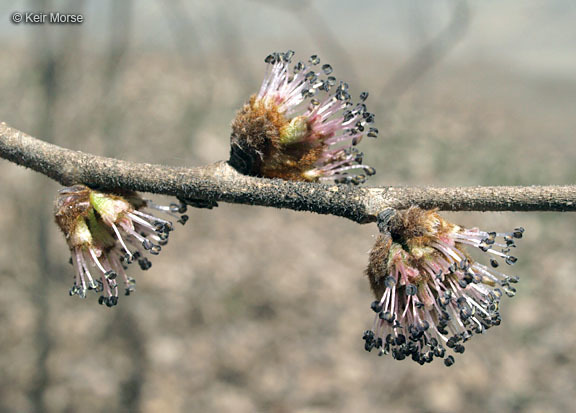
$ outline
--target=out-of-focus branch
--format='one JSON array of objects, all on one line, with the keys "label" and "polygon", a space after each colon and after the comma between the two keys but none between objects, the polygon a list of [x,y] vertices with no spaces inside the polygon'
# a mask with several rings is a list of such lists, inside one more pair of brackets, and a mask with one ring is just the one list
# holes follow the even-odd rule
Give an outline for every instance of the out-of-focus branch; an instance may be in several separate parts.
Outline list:
[{"label": "out-of-focus branch", "polygon": [[38,140],[0,122],[0,157],[39,172],[65,185],[80,183],[103,190],[124,189],[176,196],[185,199],[216,201],[283,208],[341,216],[360,223],[374,222],[379,212],[387,208],[404,209],[414,204],[427,208],[456,211],[576,211],[576,185],[564,186],[539,186],[461,187],[445,188],[423,187],[357,187],[265,179],[245,176],[237,172],[224,161],[201,167],[185,168],[130,162],[97,156],[67,149]]},{"label": "out-of-focus branch", "polygon": [[464,37],[467,31],[471,21],[470,8],[466,0],[454,0],[454,4],[451,19],[448,25],[437,35],[424,45],[404,64],[394,73],[386,83],[381,93],[382,99],[382,103],[379,112],[387,112],[397,103],[397,99],[402,95],[446,56]]}]

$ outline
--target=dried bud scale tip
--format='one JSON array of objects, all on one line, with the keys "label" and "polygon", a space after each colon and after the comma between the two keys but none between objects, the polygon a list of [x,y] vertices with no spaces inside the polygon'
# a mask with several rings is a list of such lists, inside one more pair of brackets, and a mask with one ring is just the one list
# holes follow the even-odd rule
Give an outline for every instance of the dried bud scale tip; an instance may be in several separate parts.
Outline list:
[{"label": "dried bud scale tip", "polygon": [[151,267],[151,262],[144,256],[145,252],[156,256],[168,241],[169,232],[173,230],[173,224],[169,221],[144,212],[144,208],[159,210],[176,218],[182,224],[186,223],[185,205],[160,206],[142,198],[134,192],[124,192],[117,194],[102,193],[81,185],[60,189],[55,206],[55,220],[65,236],[71,251],[71,262],[75,270],[74,283],[69,295],[78,295],[85,298],[88,289],[102,294],[99,298],[98,303],[111,307],[118,303],[119,282],[123,283],[126,296],[134,291],[135,281],[126,274],[127,265],[137,261],[141,269],[146,270]]},{"label": "dried bud scale tip", "polygon": [[[508,233],[483,232],[477,229],[467,229],[446,221],[435,212],[413,207],[405,211],[392,212],[388,210],[379,215],[379,227],[382,233],[371,252],[369,265],[366,271],[376,299],[371,305],[372,310],[376,313],[372,330],[365,331],[363,338],[366,350],[378,349],[380,355],[391,353],[395,359],[402,360],[408,357],[420,364],[431,362],[435,358],[443,358],[446,366],[454,364],[454,357],[448,354],[448,349],[458,354],[465,351],[464,343],[475,334],[483,333],[486,329],[500,324],[499,303],[503,295],[514,296],[516,291],[512,284],[518,283],[518,278],[506,275],[496,270],[499,259],[512,266],[518,259],[508,254],[515,245],[514,240],[522,237],[524,229],[518,228]],[[494,257],[490,259],[491,267],[475,262],[465,250],[466,245],[476,247]]]},{"label": "dried bud scale tip", "polygon": [[[253,95],[239,112],[232,125],[230,164],[242,173],[252,175],[300,181],[334,181],[338,183],[361,183],[376,171],[372,167],[362,164],[363,154],[355,148],[364,135],[375,138],[379,131],[371,126],[374,122],[374,115],[368,111],[364,102],[368,96],[367,91],[360,94],[360,103],[354,104],[345,82],[338,82],[332,74],[333,70],[329,64],[320,65],[320,58],[314,54],[307,62],[292,63],[294,52],[273,53],[264,60],[269,64],[267,73],[258,94]],[[353,171],[361,172],[354,175]]]}]

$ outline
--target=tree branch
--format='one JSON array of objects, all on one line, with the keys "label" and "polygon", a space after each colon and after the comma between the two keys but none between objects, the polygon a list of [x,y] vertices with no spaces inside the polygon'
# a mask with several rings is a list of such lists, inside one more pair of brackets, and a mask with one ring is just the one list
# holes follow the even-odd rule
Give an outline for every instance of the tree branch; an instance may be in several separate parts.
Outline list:
[{"label": "tree branch", "polygon": [[195,199],[265,206],[341,216],[359,223],[375,222],[377,214],[387,208],[404,209],[414,204],[427,208],[455,211],[576,211],[576,185],[564,186],[516,186],[439,188],[431,187],[359,187],[287,181],[258,178],[241,175],[223,161],[202,167],[184,168],[130,162],[92,155],[59,147],[34,138],[0,122],[0,157],[39,172],[66,186],[79,183],[103,190],[124,189],[176,196],[185,199]]}]

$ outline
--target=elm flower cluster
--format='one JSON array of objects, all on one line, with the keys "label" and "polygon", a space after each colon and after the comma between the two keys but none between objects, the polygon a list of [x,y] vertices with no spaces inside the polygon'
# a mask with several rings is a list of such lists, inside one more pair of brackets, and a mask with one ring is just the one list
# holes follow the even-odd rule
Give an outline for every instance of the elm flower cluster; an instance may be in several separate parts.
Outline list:
[{"label": "elm flower cluster", "polygon": [[284,53],[273,53],[264,60],[269,66],[259,92],[251,97],[237,115],[232,125],[230,164],[241,172],[250,175],[309,182],[324,181],[359,184],[365,181],[366,177],[375,173],[375,169],[362,163],[363,154],[355,148],[364,136],[377,137],[378,131],[374,126],[374,114],[369,112],[364,102],[368,96],[367,92],[361,93],[357,105],[352,102],[348,84],[332,76],[333,68],[328,64],[320,65],[320,59],[315,55],[311,56],[307,63],[300,61],[292,64],[294,51]]},{"label": "elm flower cluster", "polygon": [[88,289],[100,293],[99,303],[111,307],[118,303],[119,282],[123,284],[126,296],[134,291],[135,280],[127,275],[126,271],[129,264],[137,262],[142,270],[147,270],[152,266],[146,254],[157,255],[168,241],[169,234],[173,229],[172,222],[147,213],[144,209],[155,209],[174,217],[183,225],[188,218],[184,213],[186,209],[185,205],[172,204],[168,206],[157,205],[150,201],[142,199],[137,193],[124,191],[118,194],[110,194],[93,190],[83,185],[62,188],[58,194],[55,207],[55,220],[64,234],[71,252],[71,263],[75,270],[74,283],[69,292],[71,296],[77,295],[85,299]]},{"label": "elm flower cluster", "polygon": [[[366,272],[376,299],[371,305],[372,310],[376,313],[372,329],[364,332],[365,350],[377,349],[380,355],[391,353],[396,360],[410,359],[421,364],[430,362],[435,358],[443,358],[446,366],[454,364],[454,356],[447,353],[449,349],[458,354],[465,351],[464,344],[474,335],[500,324],[499,303],[503,295],[514,297],[516,290],[513,285],[519,281],[517,277],[509,276],[497,270],[500,259],[510,266],[518,260],[509,253],[515,246],[515,240],[523,237],[524,228],[519,228],[507,233],[486,232],[475,228],[469,229],[447,222],[434,211],[412,207],[405,211],[388,210],[379,217],[381,234],[371,252],[369,264]],[[490,267],[477,262],[466,252],[465,246],[477,248],[490,255]]]}]

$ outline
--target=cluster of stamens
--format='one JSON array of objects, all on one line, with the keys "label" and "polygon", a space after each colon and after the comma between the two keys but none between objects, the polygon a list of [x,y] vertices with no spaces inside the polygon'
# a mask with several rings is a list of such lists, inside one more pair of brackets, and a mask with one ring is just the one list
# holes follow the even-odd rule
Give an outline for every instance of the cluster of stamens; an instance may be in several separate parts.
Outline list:
[{"label": "cluster of stamens", "polygon": [[514,240],[522,237],[524,229],[518,228],[508,233],[483,232],[476,229],[466,229],[445,221],[434,211],[427,211],[413,207],[406,211],[384,214],[380,225],[382,233],[372,251],[367,272],[374,292],[378,299],[371,304],[372,310],[376,313],[372,329],[365,332],[363,338],[367,352],[377,348],[379,355],[391,354],[397,360],[409,358],[421,364],[428,363],[435,358],[443,358],[446,366],[454,364],[454,357],[446,352],[449,348],[455,353],[462,353],[466,350],[464,344],[475,334],[480,334],[491,327],[500,324],[499,302],[503,295],[514,296],[516,291],[512,284],[518,283],[518,277],[508,276],[496,270],[499,265],[497,259],[491,258],[489,267],[474,261],[464,249],[465,245],[473,246],[504,260],[510,266],[518,260],[508,253],[515,247]]},{"label": "cluster of stamens", "polygon": [[184,213],[187,207],[183,204],[172,204],[168,206],[157,205],[150,201],[140,198],[137,194],[132,192],[119,195],[99,192],[82,185],[60,189],[57,200],[55,218],[65,235],[71,251],[71,263],[75,270],[74,283],[69,292],[71,296],[77,295],[85,299],[88,290],[101,294],[98,303],[111,307],[118,303],[119,280],[123,283],[125,295],[129,295],[135,289],[135,280],[127,275],[126,270],[130,264],[137,262],[142,270],[148,270],[152,265],[146,254],[157,255],[168,241],[169,234],[173,229],[173,223],[143,211],[144,208],[157,210],[174,217],[183,225],[189,218]]},{"label": "cluster of stamens", "polygon": [[[360,102],[355,105],[352,101],[348,84],[332,76],[333,68],[328,64],[320,65],[320,59],[315,54],[305,63],[300,61],[292,65],[293,51],[282,53],[273,53],[264,60],[269,64],[267,73],[258,94],[253,96],[238,114],[232,126],[230,163],[242,172],[267,177],[306,181],[319,181],[332,180],[338,183],[363,183],[366,177],[375,173],[374,168],[363,164],[363,155],[356,147],[364,135],[376,138],[379,131],[373,126],[374,114],[370,113],[364,103],[368,96],[367,92],[360,93]],[[358,174],[350,173],[355,170],[364,172]]]}]

